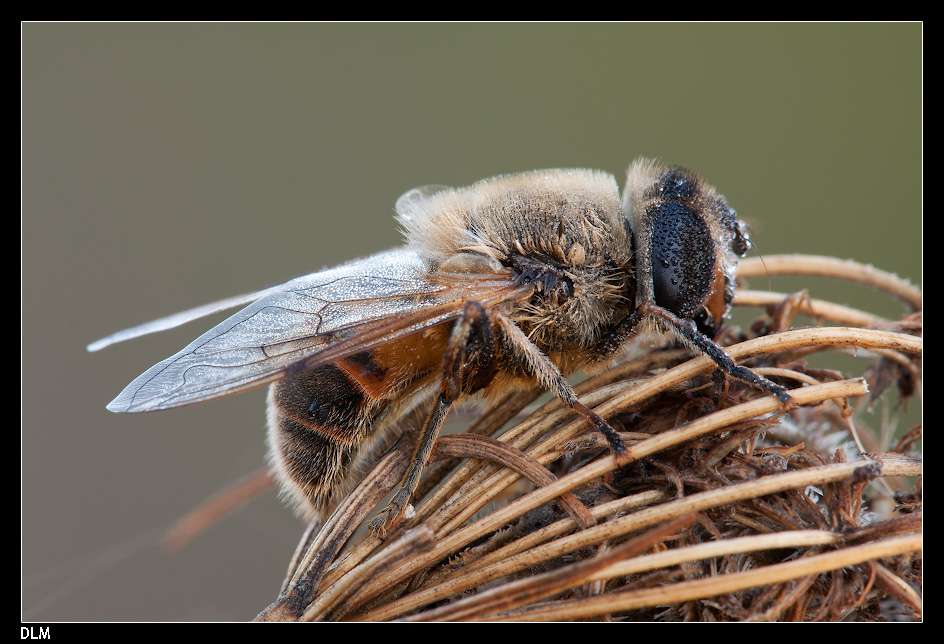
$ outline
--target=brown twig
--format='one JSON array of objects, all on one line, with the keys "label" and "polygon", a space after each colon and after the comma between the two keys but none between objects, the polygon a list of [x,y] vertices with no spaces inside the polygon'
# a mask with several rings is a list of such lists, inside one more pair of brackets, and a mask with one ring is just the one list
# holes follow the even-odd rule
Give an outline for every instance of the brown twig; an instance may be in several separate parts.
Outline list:
[{"label": "brown twig", "polygon": [[909,282],[895,275],[868,265],[850,260],[844,260],[831,257],[800,254],[785,254],[743,259],[738,265],[738,274],[739,278],[764,277],[774,275],[797,275],[826,277],[854,282],[883,292],[905,303],[915,311],[923,308],[922,303],[923,297],[921,291]]}]

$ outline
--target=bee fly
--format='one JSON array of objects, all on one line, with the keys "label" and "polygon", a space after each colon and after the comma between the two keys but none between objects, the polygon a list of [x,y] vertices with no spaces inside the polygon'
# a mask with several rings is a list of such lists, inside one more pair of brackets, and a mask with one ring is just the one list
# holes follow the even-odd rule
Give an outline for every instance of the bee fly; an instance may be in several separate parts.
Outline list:
[{"label": "bee fly", "polygon": [[269,383],[268,416],[271,461],[286,493],[307,518],[325,517],[348,490],[374,444],[420,403],[429,406],[428,415],[402,486],[373,526],[381,535],[401,520],[451,406],[462,397],[539,384],[602,431],[617,459],[626,451],[620,438],[607,422],[580,402],[564,376],[579,369],[606,366],[639,331],[669,332],[690,347],[709,356],[722,372],[775,395],[785,406],[792,400],[786,389],[737,364],[711,339],[730,309],[737,258],[747,250],[747,234],[724,198],[695,174],[640,158],[630,168],[622,203],[614,176],[596,170],[554,169],[493,177],[464,188],[418,188],[403,195],[395,206],[408,245],[302,277],[265,291],[200,308],[125,331],[90,345],[90,351],[239,304],[249,305],[134,380],[107,408],[116,412],[144,412],[201,402]]}]

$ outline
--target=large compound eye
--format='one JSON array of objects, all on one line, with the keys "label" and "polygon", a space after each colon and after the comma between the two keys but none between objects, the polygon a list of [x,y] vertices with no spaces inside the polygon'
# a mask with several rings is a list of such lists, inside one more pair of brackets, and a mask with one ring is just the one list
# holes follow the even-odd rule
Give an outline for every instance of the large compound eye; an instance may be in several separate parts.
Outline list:
[{"label": "large compound eye", "polygon": [[711,291],[715,270],[714,244],[708,226],[693,208],[681,201],[669,200],[651,205],[650,218],[652,222],[651,263],[655,303],[684,319],[692,319],[697,315],[702,303]]}]

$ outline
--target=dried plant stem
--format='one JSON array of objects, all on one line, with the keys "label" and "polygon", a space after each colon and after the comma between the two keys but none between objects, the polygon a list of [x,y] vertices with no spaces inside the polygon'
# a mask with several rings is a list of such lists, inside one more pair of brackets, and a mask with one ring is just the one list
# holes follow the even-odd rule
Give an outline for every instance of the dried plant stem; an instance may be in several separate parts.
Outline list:
[{"label": "dried plant stem", "polygon": [[556,602],[551,606],[516,612],[507,618],[513,621],[550,621],[583,619],[599,615],[703,598],[755,587],[779,583],[849,566],[872,560],[920,551],[922,547],[921,534],[913,534],[811,556],[795,561],[767,566],[762,568],[650,588],[612,593],[598,597]]},{"label": "dried plant stem", "polygon": [[[565,519],[535,531],[472,562],[442,579],[433,579],[416,591],[368,612],[351,618],[366,621],[388,620],[416,609],[489,582],[513,570],[495,567],[507,558],[572,531],[576,524],[570,519]],[[651,491],[598,506],[592,510],[595,517],[601,519],[663,500],[666,495],[660,491]]]},{"label": "dried plant stem", "polygon": [[[373,507],[399,482],[406,470],[412,450],[403,448],[409,446],[409,441],[400,440],[400,449],[394,446],[351,494],[347,496],[316,534],[314,526],[310,526],[292,559],[278,600],[264,610],[256,617],[256,621],[272,621],[295,620],[302,614],[311,589],[317,587],[329,565],[347,540]],[[366,541],[372,541],[375,548],[381,541],[368,533]]]},{"label": "dried plant stem", "polygon": [[438,621],[462,619],[480,615],[484,612],[507,609],[545,597],[570,587],[583,584],[595,572],[623,559],[632,557],[639,552],[645,550],[693,521],[693,515],[669,521],[646,533],[605,551],[595,557],[572,566],[510,583],[502,587],[485,591],[467,600],[463,600],[429,611],[412,621]]},{"label": "dried plant stem", "polygon": [[850,260],[843,260],[831,257],[799,254],[786,254],[747,258],[738,263],[738,278],[765,277],[771,275],[797,275],[818,276],[841,279],[861,284],[886,293],[910,306],[914,310],[921,310],[923,297],[920,290],[907,281],[895,275],[868,265]]},{"label": "dried plant stem", "polygon": [[[821,320],[826,320],[843,325],[873,328],[884,328],[893,323],[887,319],[849,307],[818,299],[805,298],[797,304],[797,312]],[[783,293],[742,289],[735,292],[734,306],[745,306],[764,307],[777,306],[786,300],[789,296]]]},{"label": "dried plant stem", "polygon": [[274,486],[274,478],[268,467],[264,467],[244,477],[208,499],[178,521],[166,532],[162,540],[163,546],[172,551],[178,551],[222,517],[227,515]]},{"label": "dried plant stem", "polygon": [[306,621],[330,618],[332,608],[337,609],[344,606],[344,601],[362,585],[399,562],[410,558],[421,552],[428,550],[434,545],[435,539],[428,526],[422,525],[402,533],[383,551],[368,559],[356,569],[356,573],[349,575],[330,587],[310,605],[300,619]]},{"label": "dried plant stem", "polygon": [[921,613],[922,599],[912,588],[899,577],[880,563],[875,564],[877,579],[891,594],[896,596],[905,604],[912,607],[920,617]]},{"label": "dried plant stem", "polygon": [[[501,464],[510,470],[524,476],[537,485],[547,485],[556,480],[555,476],[535,460],[511,446],[491,438],[469,434],[456,434],[442,437],[437,443],[436,450],[442,458],[456,456],[468,458],[476,458]],[[562,505],[582,529],[595,524],[596,520],[583,504],[568,492],[558,497]]]}]

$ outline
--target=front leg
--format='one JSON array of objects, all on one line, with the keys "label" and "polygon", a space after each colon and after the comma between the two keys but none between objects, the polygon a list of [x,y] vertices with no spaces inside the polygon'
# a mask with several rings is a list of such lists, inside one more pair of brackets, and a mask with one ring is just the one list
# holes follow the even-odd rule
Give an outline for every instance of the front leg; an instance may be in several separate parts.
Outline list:
[{"label": "front leg", "polygon": [[672,330],[688,346],[708,356],[723,373],[763,391],[774,394],[785,408],[793,404],[793,400],[786,388],[776,384],[746,367],[736,364],[723,348],[698,330],[694,321],[681,319],[669,311],[651,302],[643,302],[600,340],[601,355],[610,357],[623,346],[637,331],[646,318],[655,318],[661,328]]}]

